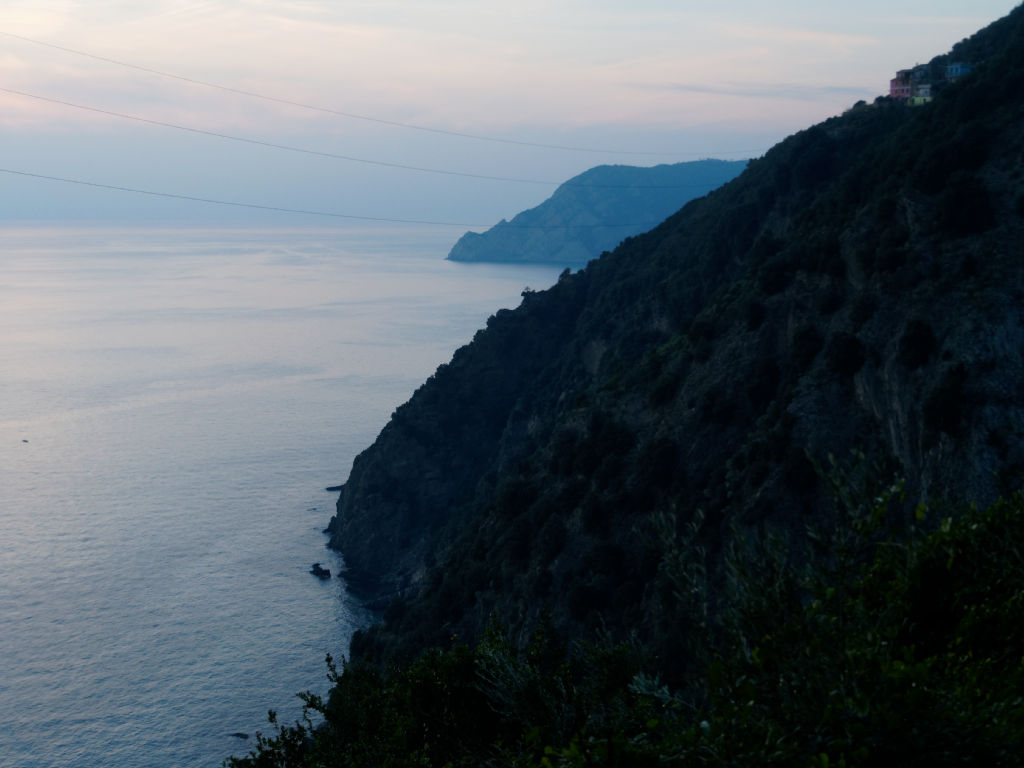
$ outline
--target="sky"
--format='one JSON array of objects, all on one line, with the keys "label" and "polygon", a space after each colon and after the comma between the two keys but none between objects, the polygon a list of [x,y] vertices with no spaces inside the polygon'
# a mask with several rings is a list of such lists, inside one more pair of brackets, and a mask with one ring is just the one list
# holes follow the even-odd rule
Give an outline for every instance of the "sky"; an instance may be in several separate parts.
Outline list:
[{"label": "sky", "polygon": [[[713,157],[731,159],[757,157],[786,136],[886,92],[894,71],[928,60],[1014,8],[1017,0],[861,0],[855,4],[820,0],[617,0],[433,0],[220,0],[4,0],[0,19],[0,222],[243,224],[295,227],[398,220],[478,230],[545,200],[562,181],[599,164],[649,165]],[[245,204],[232,207],[183,197]]]}]

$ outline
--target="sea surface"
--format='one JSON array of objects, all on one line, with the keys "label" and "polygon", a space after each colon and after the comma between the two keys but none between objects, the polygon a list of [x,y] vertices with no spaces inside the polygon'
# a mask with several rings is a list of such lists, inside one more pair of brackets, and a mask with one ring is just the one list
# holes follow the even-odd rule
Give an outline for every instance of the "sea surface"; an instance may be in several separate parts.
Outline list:
[{"label": "sea surface", "polygon": [[344,656],[351,633],[371,618],[336,578],[322,582],[308,573],[315,560],[337,573],[342,564],[322,535],[337,496],[323,489],[344,482],[356,454],[371,443],[392,412],[499,308],[518,306],[523,288],[545,289],[558,277],[554,267],[450,264],[443,257],[459,232],[394,227],[378,230],[1,229],[0,238],[0,767],[218,766],[227,755],[248,753],[257,730],[269,734],[268,709],[290,723],[302,714],[298,691],[327,692],[325,655]]}]

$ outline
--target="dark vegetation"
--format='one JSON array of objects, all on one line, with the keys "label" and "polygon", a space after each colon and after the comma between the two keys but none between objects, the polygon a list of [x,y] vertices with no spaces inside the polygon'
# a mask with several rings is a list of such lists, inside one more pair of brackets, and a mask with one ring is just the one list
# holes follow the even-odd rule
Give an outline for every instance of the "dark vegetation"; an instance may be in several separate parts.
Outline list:
[{"label": "dark vegetation", "polygon": [[984,509],[941,518],[928,536],[914,526],[896,534],[885,525],[889,504],[899,497],[899,485],[873,489],[833,472],[842,513],[837,527],[810,530],[799,539],[771,534],[755,538],[734,532],[725,561],[726,578],[719,590],[708,589],[708,562],[665,520],[664,558],[652,583],[671,594],[672,608],[692,624],[683,686],[668,686],[657,671],[663,663],[632,636],[617,641],[605,631],[569,643],[543,619],[521,648],[494,622],[473,647],[458,643],[424,652],[407,664],[381,666],[358,660],[327,668],[335,686],[327,700],[305,693],[306,720],[261,737],[249,757],[229,760],[231,766],[335,766],[375,768],[423,766],[762,765],[823,766],[891,765],[920,766],[967,764],[1015,767],[1024,753],[1024,610],[1024,498],[1015,496]]},{"label": "dark vegetation", "polygon": [[[302,724],[261,742],[249,765],[653,765],[675,761],[720,765],[1017,764],[1022,753],[1020,562],[1024,426],[1024,10],[1021,6],[950,53],[976,70],[918,109],[882,98],[788,138],[731,182],[542,292],[525,292],[519,309],[500,312],[395,414],[374,444],[356,459],[328,532],[345,556],[352,588],[381,611],[381,621],[356,635],[329,700],[308,702],[325,724],[314,732]],[[852,468],[820,468],[828,454],[867,456]]]}]

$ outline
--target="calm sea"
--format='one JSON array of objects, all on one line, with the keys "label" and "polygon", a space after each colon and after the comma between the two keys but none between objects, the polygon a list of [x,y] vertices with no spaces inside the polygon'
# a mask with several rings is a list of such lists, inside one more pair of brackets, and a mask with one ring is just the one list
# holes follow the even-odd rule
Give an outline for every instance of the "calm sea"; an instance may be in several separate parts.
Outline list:
[{"label": "calm sea", "polygon": [[323,533],[336,497],[322,489],[345,481],[353,457],[372,441],[393,410],[498,308],[518,305],[523,287],[546,288],[558,275],[554,268],[455,264],[442,260],[456,233],[407,229],[376,231],[54,230],[4,229],[0,241],[0,766],[217,766],[226,755],[247,753],[256,730],[268,733],[268,708],[290,723],[300,715],[299,691],[327,692],[325,654],[344,655],[351,632],[369,619],[338,578],[322,582],[307,572],[315,560],[337,572],[340,559],[326,549]]}]

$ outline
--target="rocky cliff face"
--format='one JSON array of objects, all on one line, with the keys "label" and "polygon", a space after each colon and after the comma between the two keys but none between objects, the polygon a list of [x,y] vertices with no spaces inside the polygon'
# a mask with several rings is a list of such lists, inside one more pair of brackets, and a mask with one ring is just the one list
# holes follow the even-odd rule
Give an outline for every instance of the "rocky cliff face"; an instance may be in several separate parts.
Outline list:
[{"label": "rocky cliff face", "polygon": [[526,294],[519,309],[499,313],[396,413],[377,441],[357,459],[328,530],[365,595],[392,601],[383,622],[353,645],[353,652],[387,655],[478,633],[491,614],[526,634],[543,609],[567,633],[601,622],[612,631],[636,630],[643,639],[679,635],[654,578],[667,554],[659,543],[668,529],[713,552],[728,529],[793,531],[826,520],[831,502],[814,465],[858,451],[868,458],[848,471],[869,482],[905,478],[908,502],[987,501],[1020,485],[1024,472],[1024,57],[1024,11],[1020,8],[953,52],[976,65],[974,73],[917,110],[884,98],[799,133],[752,162],[743,175],[543,292]]},{"label": "rocky cliff face", "polygon": [[[338,504],[339,513],[330,523],[331,546],[343,551],[353,586],[370,597],[386,596],[422,582],[434,536],[468,514],[469,502],[480,479],[500,460],[500,445],[511,412],[563,346],[582,297],[576,292],[562,303],[546,305],[534,315],[503,310],[489,320],[486,329],[479,331],[471,344],[457,351],[450,363],[443,365],[414,395],[411,401],[398,408],[372,447],[356,457],[348,482],[343,486]],[[533,304],[531,294],[523,302]]]},{"label": "rocky cliff face", "polygon": [[458,261],[533,262],[580,266],[616,246],[625,238],[648,230],[689,201],[705,194],[738,176],[748,161],[702,160],[654,167],[600,166],[589,170],[562,184],[551,197],[540,205],[515,216],[511,222],[503,221],[484,233],[466,232],[451,249],[448,259]]}]

